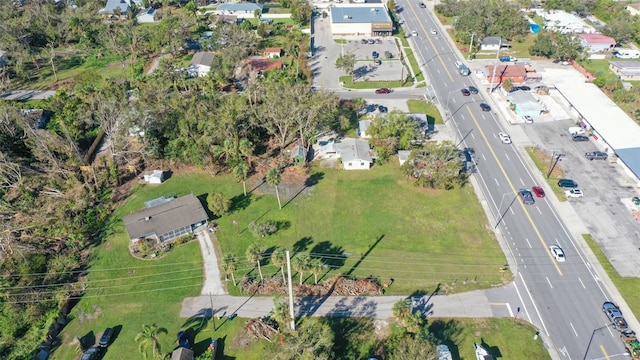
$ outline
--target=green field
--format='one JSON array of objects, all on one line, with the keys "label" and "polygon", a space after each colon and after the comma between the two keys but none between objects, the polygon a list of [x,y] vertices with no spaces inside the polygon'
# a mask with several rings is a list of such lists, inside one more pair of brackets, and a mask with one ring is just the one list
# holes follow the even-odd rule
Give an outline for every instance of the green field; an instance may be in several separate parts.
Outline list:
[{"label": "green field", "polygon": [[436,106],[426,101],[422,100],[411,99],[406,101],[410,112],[415,113],[423,113],[427,114],[429,124],[435,123],[436,124],[443,124],[443,120],[441,115]]},{"label": "green field", "polygon": [[365,89],[390,88],[406,87],[414,85],[412,81],[410,81],[410,77],[408,77],[409,81],[405,81],[404,83],[400,81],[363,81],[353,82],[353,76],[348,75],[344,75],[339,77],[339,82],[343,83],[343,87],[347,88],[356,89]]},{"label": "green field", "polygon": [[556,165],[549,177],[547,177],[551,164],[551,156],[535,147],[527,147],[526,150],[528,154],[538,169],[545,177],[546,181],[553,191],[559,201],[566,201],[567,199],[562,188],[557,185],[559,179],[564,177],[564,173],[559,164]]}]

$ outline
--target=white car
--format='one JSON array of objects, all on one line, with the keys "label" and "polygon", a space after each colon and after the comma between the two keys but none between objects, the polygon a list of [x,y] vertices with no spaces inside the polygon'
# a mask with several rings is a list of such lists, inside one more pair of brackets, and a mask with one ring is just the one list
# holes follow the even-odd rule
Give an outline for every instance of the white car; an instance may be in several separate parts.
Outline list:
[{"label": "white car", "polygon": [[507,144],[511,144],[512,142],[509,135],[503,132],[501,132],[498,134],[500,139],[502,143]]},{"label": "white car", "polygon": [[413,30],[411,33],[411,35],[415,37],[419,35],[418,34],[417,31]]},{"label": "white car", "polygon": [[431,28],[430,31],[431,34],[436,35],[437,35],[437,31],[435,29]]},{"label": "white car", "polygon": [[580,189],[574,188],[575,189],[566,190],[565,193],[566,196],[572,198],[576,198],[583,197],[583,193]]},{"label": "white car", "polygon": [[549,248],[552,255],[558,263],[559,262],[565,262],[565,255],[563,250],[557,245],[550,245]]},{"label": "white car", "polygon": [[523,118],[524,122],[528,124],[532,124],[534,121],[532,117],[528,115],[524,115]]}]

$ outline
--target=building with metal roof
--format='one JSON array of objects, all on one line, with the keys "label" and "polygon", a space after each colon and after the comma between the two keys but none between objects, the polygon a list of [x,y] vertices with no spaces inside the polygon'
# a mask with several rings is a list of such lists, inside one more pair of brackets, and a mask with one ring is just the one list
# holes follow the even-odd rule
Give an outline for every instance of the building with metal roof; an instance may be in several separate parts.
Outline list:
[{"label": "building with metal roof", "polygon": [[379,3],[366,3],[362,4],[350,3],[336,4],[330,9],[332,35],[337,35],[342,36],[346,35],[351,36],[388,36],[392,35],[393,29],[393,23],[385,4]]},{"label": "building with metal roof", "polygon": [[233,14],[231,15],[240,14],[253,14],[256,10],[263,11],[263,5],[254,3],[225,3],[217,6],[216,10],[223,14]]},{"label": "building with metal roof", "polygon": [[366,140],[350,138],[345,138],[340,143],[336,143],[336,149],[342,160],[343,168],[347,170],[369,169],[373,161],[373,154],[369,146],[369,144]]},{"label": "building with metal roof", "polygon": [[617,75],[620,80],[640,80],[640,62],[634,61],[611,61],[609,64],[609,68],[613,73]]}]

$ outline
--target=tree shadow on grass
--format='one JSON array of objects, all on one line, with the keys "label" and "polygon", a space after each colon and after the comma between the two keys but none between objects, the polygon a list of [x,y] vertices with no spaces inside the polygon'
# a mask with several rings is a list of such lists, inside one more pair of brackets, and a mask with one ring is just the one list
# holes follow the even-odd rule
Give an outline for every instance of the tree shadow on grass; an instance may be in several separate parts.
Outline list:
[{"label": "tree shadow on grass", "polygon": [[322,263],[327,267],[327,270],[319,279],[320,282],[330,271],[340,268],[344,266],[346,260],[346,256],[344,254],[344,249],[340,246],[335,246],[329,241],[323,241],[316,244],[310,251],[312,257],[321,259]]},{"label": "tree shadow on grass", "polygon": [[232,213],[237,211],[246,209],[251,203],[253,199],[253,193],[249,193],[245,196],[244,194],[240,194],[231,198],[231,204],[229,208],[229,213]]},{"label": "tree shadow on grass", "polygon": [[320,180],[324,177],[324,173],[320,172],[316,172],[309,176],[301,187],[300,190],[285,203],[284,203],[282,207],[284,208],[296,198],[304,191],[308,188],[312,187],[318,184]]},{"label": "tree shadow on grass", "polygon": [[198,333],[207,327],[208,322],[212,316],[212,309],[208,308],[202,308],[197,313],[190,317],[183,323],[182,327],[185,331],[192,330],[193,334],[188,333],[188,335],[194,335],[193,337],[189,336],[189,340],[193,343],[193,340]]},{"label": "tree shadow on grass", "polygon": [[303,237],[295,243],[294,244],[292,250],[294,254],[306,251],[308,247],[313,241],[312,237]]},{"label": "tree shadow on grass", "polygon": [[[375,332],[375,328],[372,319],[364,318],[327,317],[322,320],[326,321],[333,331],[335,335],[335,341],[333,347],[334,353],[341,354],[343,358],[356,359],[362,358],[362,344],[358,339],[367,338],[367,335]],[[370,354],[375,350],[375,343],[371,345],[371,349],[367,349],[363,352]]]},{"label": "tree shadow on grass", "polygon": [[436,338],[439,343],[447,345],[452,354],[454,359],[461,359],[460,355],[459,350],[454,340],[458,338],[462,334],[462,330],[458,324],[455,320],[435,320],[429,322],[428,327],[428,331]]}]

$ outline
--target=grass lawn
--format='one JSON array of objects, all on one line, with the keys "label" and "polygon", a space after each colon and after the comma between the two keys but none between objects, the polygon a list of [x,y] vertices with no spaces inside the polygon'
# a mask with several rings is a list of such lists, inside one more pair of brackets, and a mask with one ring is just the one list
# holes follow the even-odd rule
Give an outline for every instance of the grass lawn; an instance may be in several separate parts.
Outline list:
[{"label": "grass lawn", "polygon": [[409,47],[405,47],[404,50],[406,54],[409,61],[411,67],[416,77],[416,82],[422,82],[425,80],[424,76],[416,59],[411,48]]},{"label": "grass lawn", "polygon": [[559,165],[556,165],[548,179],[547,176],[551,162],[551,155],[534,147],[527,147],[526,150],[538,169],[545,177],[547,182],[550,186],[559,201],[566,201],[567,199],[562,188],[557,185],[559,179],[565,177],[564,172]]},{"label": "grass lawn", "polygon": [[[115,62],[107,64],[96,66],[89,64],[85,64],[64,69],[56,69],[57,77],[57,81],[62,81],[76,77],[85,72],[90,71],[94,71],[104,78],[124,78],[130,74],[131,70],[129,69],[123,69],[120,62]],[[56,80],[51,67],[41,67],[40,70],[34,72],[32,80],[24,83],[16,82],[15,85],[18,88],[23,88],[33,90],[40,90],[49,88]]]},{"label": "grass lawn", "polygon": [[347,40],[345,39],[333,39],[333,41],[337,44],[346,44],[347,42]]},{"label": "grass lawn", "polygon": [[353,77],[349,75],[344,75],[339,77],[339,82],[343,83],[343,87],[347,88],[356,89],[366,89],[389,88],[394,88],[412,86],[414,82],[410,81],[403,82],[399,81],[363,81],[353,82]]},{"label": "grass lawn", "polygon": [[615,77],[615,74],[609,70],[609,60],[604,59],[600,60],[596,59],[590,59],[578,62],[589,72],[596,77]]},{"label": "grass lawn", "polygon": [[610,278],[625,300],[625,301],[637,318],[640,317],[640,279],[636,278],[624,278],[620,276],[590,234],[582,234],[583,237]]},{"label": "grass lawn", "polygon": [[424,100],[419,100],[411,99],[406,101],[410,112],[423,113],[427,114],[427,117],[429,124],[443,124],[443,120],[441,115],[436,106]]}]

